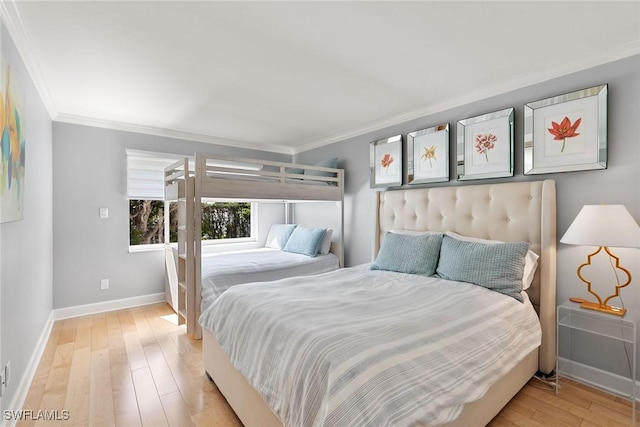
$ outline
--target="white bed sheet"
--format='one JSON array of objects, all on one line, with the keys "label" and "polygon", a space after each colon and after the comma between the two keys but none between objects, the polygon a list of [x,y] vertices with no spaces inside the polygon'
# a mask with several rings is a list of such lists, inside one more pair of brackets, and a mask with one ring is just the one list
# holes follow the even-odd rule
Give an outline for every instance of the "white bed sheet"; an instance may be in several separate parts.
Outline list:
[{"label": "white bed sheet", "polygon": [[541,334],[538,318],[526,295],[524,304],[510,297],[470,284],[383,271],[373,271],[361,266],[305,278],[292,278],[270,283],[240,285],[228,291],[203,313],[200,319],[202,326],[212,332],[231,361],[286,425],[305,426],[436,425],[452,421],[459,415],[464,404],[480,399],[488,388],[540,344]]},{"label": "white bed sheet", "polygon": [[202,312],[214,302],[221,294],[232,286],[243,283],[272,281],[295,276],[302,276],[322,273],[334,270],[339,267],[339,260],[337,256],[331,253],[325,255],[319,254],[315,257],[268,248],[258,248],[254,249],[202,255],[202,276],[201,289],[202,301],[201,306]]}]

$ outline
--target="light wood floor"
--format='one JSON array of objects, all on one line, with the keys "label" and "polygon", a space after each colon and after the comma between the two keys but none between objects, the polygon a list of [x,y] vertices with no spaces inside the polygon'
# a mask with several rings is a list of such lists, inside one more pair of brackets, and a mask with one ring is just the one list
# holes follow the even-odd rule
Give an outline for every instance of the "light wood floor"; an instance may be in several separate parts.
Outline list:
[{"label": "light wood floor", "polygon": [[[18,426],[89,426],[241,426],[240,422],[212,382],[205,376],[202,361],[201,342],[186,338],[183,329],[176,324],[176,316],[166,303],[147,306],[58,321],[54,325],[45,351],[24,404],[24,409],[33,411],[34,419],[38,411],[58,411],[58,421],[24,419],[18,422]],[[532,380],[492,422],[490,426],[603,426],[610,427],[631,425],[631,408],[628,402],[579,384],[565,381],[559,394],[540,388]],[[63,409],[68,411],[68,420],[64,420]]]}]

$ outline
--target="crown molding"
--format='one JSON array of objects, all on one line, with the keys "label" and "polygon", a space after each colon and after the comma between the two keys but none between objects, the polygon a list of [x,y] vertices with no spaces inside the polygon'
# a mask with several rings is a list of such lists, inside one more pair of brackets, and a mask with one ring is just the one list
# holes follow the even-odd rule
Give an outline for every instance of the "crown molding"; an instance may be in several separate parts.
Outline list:
[{"label": "crown molding", "polygon": [[59,110],[45,80],[37,59],[33,54],[34,50],[31,43],[27,32],[25,28],[19,11],[16,4],[18,0],[2,0],[0,3],[0,17],[12,39],[18,53],[21,58],[28,73],[48,113],[49,117],[53,120]]},{"label": "crown molding", "polygon": [[18,0],[1,0],[0,5],[0,18],[5,25],[51,119],[55,121],[173,138],[290,155],[294,155],[334,143],[361,136],[386,128],[501,94],[628,57],[640,54],[640,40],[634,40],[627,43],[593,52],[588,55],[555,65],[539,72],[524,74],[494,85],[486,86],[465,95],[436,104],[427,106],[375,121],[326,137],[308,140],[295,147],[238,140],[193,132],[140,125],[98,119],[63,113],[59,109],[47,85],[24,26],[17,5]]},{"label": "crown molding", "polygon": [[199,133],[173,129],[148,126],[93,118],[76,115],[60,113],[53,120],[57,122],[81,125],[136,133],[200,142],[267,152],[271,152],[281,154],[293,155],[293,149],[290,147],[272,144],[266,144],[232,139]]},{"label": "crown molding", "polygon": [[507,81],[492,85],[483,87],[471,93],[440,103],[413,110],[377,121],[371,122],[360,127],[356,128],[324,138],[309,140],[294,148],[294,154],[297,154],[331,144],[371,133],[376,131],[430,115],[475,102],[491,97],[560,77],[618,60],[640,54],[640,39],[605,50],[601,50],[585,56],[563,63],[559,63],[555,67],[546,69],[540,72],[523,74]]}]

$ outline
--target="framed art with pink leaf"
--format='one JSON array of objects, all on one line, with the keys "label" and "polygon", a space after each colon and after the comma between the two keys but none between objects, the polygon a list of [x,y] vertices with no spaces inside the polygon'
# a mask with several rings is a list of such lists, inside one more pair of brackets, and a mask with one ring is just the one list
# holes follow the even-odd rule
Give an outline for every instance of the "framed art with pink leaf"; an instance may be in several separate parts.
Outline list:
[{"label": "framed art with pink leaf", "polygon": [[605,169],[607,165],[607,84],[601,85],[525,104],[524,109],[525,122],[524,141],[524,174],[539,174],[598,169]]},{"label": "framed art with pink leaf", "polygon": [[458,180],[467,180],[513,176],[514,112],[513,108],[506,109],[473,117],[458,121],[457,126],[457,172]]},{"label": "framed art with pink leaf", "polygon": [[370,143],[370,184],[371,188],[382,187],[393,187],[402,185],[402,135],[397,135],[392,137],[376,141]]}]

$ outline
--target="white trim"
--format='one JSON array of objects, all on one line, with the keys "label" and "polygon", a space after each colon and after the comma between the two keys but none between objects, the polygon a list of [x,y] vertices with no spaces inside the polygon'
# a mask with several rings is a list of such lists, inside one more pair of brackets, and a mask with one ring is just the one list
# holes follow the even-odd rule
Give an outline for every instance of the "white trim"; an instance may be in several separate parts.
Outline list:
[{"label": "white trim", "polygon": [[[38,341],[35,349],[27,365],[25,372],[20,381],[13,399],[5,410],[10,411],[17,411],[23,408],[26,399],[32,382],[49,339],[54,321],[53,311],[52,310]],[[11,420],[7,420],[6,427],[12,427],[16,425],[17,421],[15,418]],[[5,426],[5,423],[0,423],[0,426]],[[4,420],[4,413],[2,418]]]},{"label": "white trim", "polygon": [[462,96],[437,104],[423,107],[367,124],[361,127],[356,128],[327,137],[306,141],[292,150],[296,154],[348,139],[360,136],[389,127],[452,109],[457,107],[484,100],[491,97],[557,78],[611,62],[640,54],[640,40],[636,40],[608,49],[595,52],[578,59],[558,64],[541,72],[531,73],[516,76],[512,79],[481,88]]},{"label": "white trim", "polygon": [[292,155],[362,135],[402,123],[514,90],[635,55],[640,53],[640,40],[634,40],[624,44],[592,52],[574,60],[556,64],[540,72],[525,74],[503,82],[481,88],[474,92],[436,105],[427,106],[343,132],[336,133],[332,136],[308,140],[295,147],[249,141],[239,141],[228,138],[179,130],[132,124],[79,116],[60,112],[49,90],[40,67],[34,55],[27,33],[24,28],[15,0],[0,1],[0,11],[3,19],[18,51],[50,116],[54,121],[168,137],[284,154]]},{"label": "white trim", "polygon": [[76,306],[57,309],[53,310],[53,316],[54,320],[58,320],[93,314],[147,305],[153,304],[165,301],[165,292],[152,294],[135,297]]},{"label": "white trim", "polygon": [[[560,389],[562,385],[561,377],[569,378],[574,380],[630,400],[631,382],[631,378],[622,376],[590,366],[579,363],[569,359],[558,357],[558,364],[562,366],[559,381]],[[640,400],[640,396],[638,396],[639,385],[637,380],[635,384],[636,390],[636,401]]]},{"label": "white trim", "polygon": [[245,141],[205,134],[181,130],[164,128],[121,122],[100,119],[64,113],[59,113],[52,119],[56,122],[84,125],[93,127],[117,130],[171,138],[215,144],[219,145],[291,155],[294,154],[294,149],[286,146],[271,144],[261,144],[257,142]]},{"label": "white trim", "polygon": [[49,89],[36,56],[33,53],[32,44],[26,31],[16,4],[17,0],[5,0],[0,2],[0,14],[9,34],[11,37],[15,46],[36,89],[48,114],[51,119],[55,117],[59,110]]}]

